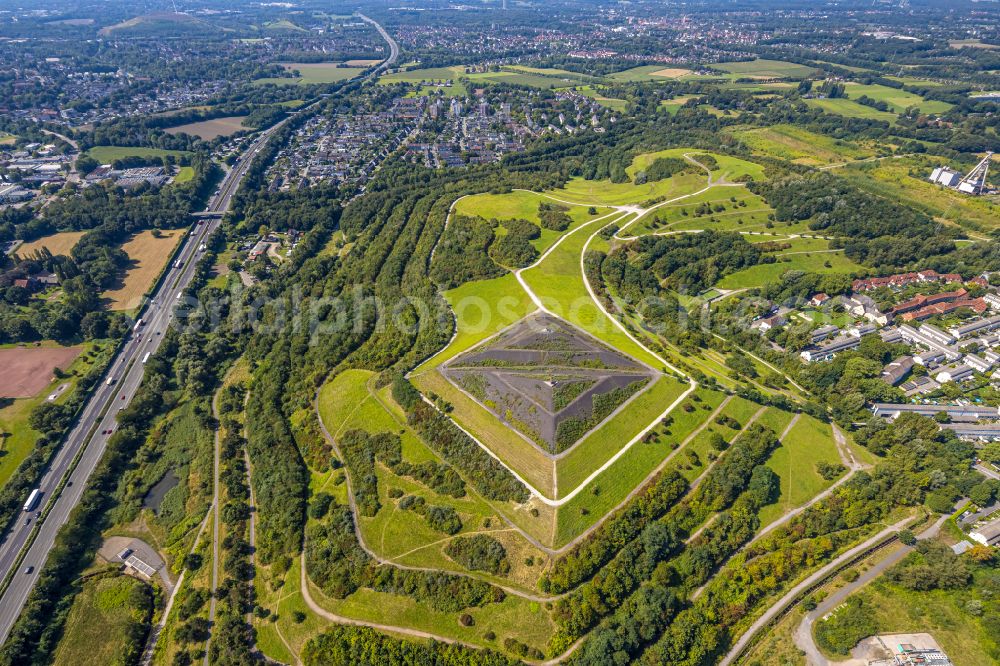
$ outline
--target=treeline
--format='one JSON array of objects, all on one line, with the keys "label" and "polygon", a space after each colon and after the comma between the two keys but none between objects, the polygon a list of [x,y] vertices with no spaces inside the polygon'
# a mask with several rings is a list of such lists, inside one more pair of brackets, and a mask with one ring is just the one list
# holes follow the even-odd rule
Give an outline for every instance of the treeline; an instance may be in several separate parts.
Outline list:
[{"label": "treeline", "polygon": [[[132,235],[147,229],[173,229],[190,224],[189,213],[215,177],[217,168],[210,161],[195,159],[196,174],[193,181],[135,194],[110,185],[89,187],[77,196],[56,199],[35,218],[18,215],[4,215],[8,224],[0,224],[0,241],[15,238],[31,240],[60,231],[87,231],[67,256],[56,256],[46,253],[16,259],[14,266],[0,275],[0,342],[21,342],[49,339],[65,342],[119,335],[125,332],[120,318],[104,312],[100,294],[118,281],[131,260],[119,246]],[[32,298],[28,290],[14,285],[14,280],[31,275],[41,270],[51,271],[59,277],[62,296],[57,299]]]},{"label": "treeline", "polygon": [[327,594],[334,598],[341,599],[362,588],[409,597],[418,602],[426,602],[437,611],[456,612],[471,607],[479,607],[502,601],[506,596],[501,589],[473,578],[449,573],[404,569],[378,563],[360,545],[356,536],[353,515],[347,505],[331,505],[325,520],[309,525],[305,551],[305,561],[310,579]]},{"label": "treeline", "polygon": [[458,644],[413,642],[392,637],[367,627],[335,626],[307,642],[302,655],[305,666],[338,666],[344,664],[378,664],[386,666],[514,666],[520,662],[495,651],[473,649]]},{"label": "treeline", "polygon": [[[682,293],[695,294],[708,289],[725,276],[759,263],[767,263],[774,259],[762,254],[760,250],[737,233],[709,231],[696,234],[680,234],[665,236],[643,236],[611,253],[609,273],[617,278],[616,291],[640,290],[644,279],[641,275],[650,273],[669,287]],[[631,262],[637,270],[631,271],[617,263],[623,260]],[[638,281],[639,287],[624,283],[627,278]]]},{"label": "treeline", "polygon": [[397,434],[387,432],[372,434],[353,428],[338,439],[338,447],[344,456],[345,462],[352,475],[352,486],[356,504],[361,515],[369,517],[376,515],[381,507],[378,490],[375,462],[380,460],[396,475],[410,477],[439,494],[445,494],[456,498],[465,496],[465,483],[449,465],[432,461],[424,461],[420,463],[410,463],[403,460],[401,441]]},{"label": "treeline", "polygon": [[[601,622],[601,626],[588,643],[634,653],[638,646],[616,647],[612,636],[634,633],[628,630],[609,627],[608,623],[640,623],[649,618],[661,633],[665,628],[662,608],[672,594],[643,584],[662,563],[682,554],[671,567],[678,579],[693,578],[688,584],[698,584],[695,578],[707,579],[721,561],[752,536],[757,526],[755,511],[773,498],[775,477],[763,464],[778,442],[772,430],[754,424],[735,440],[727,452],[708,473],[695,493],[675,506],[662,518],[651,521],[587,582],[556,603],[554,614],[558,629],[552,640],[552,652],[560,652]],[[711,516],[731,507],[731,511],[718,515],[693,544],[694,557],[684,552],[685,537]],[[663,587],[671,587],[672,576],[660,577]],[[634,593],[639,595],[632,605],[625,603]],[[642,630],[639,635],[649,636],[649,630]]]},{"label": "treeline", "polygon": [[595,575],[619,550],[636,537],[651,522],[663,516],[670,507],[688,491],[688,483],[675,469],[656,476],[633,500],[610,516],[583,541],[566,554],[556,559],[540,581],[539,588],[548,593],[564,593]]},{"label": "treeline", "polygon": [[764,198],[775,210],[777,221],[794,221],[809,220],[809,229],[838,236],[847,256],[857,262],[886,269],[901,268],[918,261],[950,253],[955,250],[954,235],[921,211],[859,189],[845,180],[826,173],[816,173],[803,176],[791,176],[764,183],[752,183],[750,189]]},{"label": "treeline", "polygon": [[414,387],[403,376],[397,376],[392,382],[392,395],[407,413],[408,422],[418,433],[426,444],[454,467],[460,470],[479,493],[488,499],[521,503],[527,501],[529,494],[524,485],[505,467],[481,448],[445,415],[423,401]]}]

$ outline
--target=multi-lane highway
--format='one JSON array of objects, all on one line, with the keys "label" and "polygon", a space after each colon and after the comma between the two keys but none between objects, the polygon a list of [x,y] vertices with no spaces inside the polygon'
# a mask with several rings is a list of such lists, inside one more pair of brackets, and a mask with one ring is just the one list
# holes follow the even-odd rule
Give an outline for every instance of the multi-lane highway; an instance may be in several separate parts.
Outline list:
[{"label": "multi-lane highway", "polygon": [[[0,580],[7,577],[14,566],[18,566],[0,600],[0,643],[5,641],[38,576],[58,531],[80,499],[90,476],[104,452],[108,439],[117,427],[116,418],[118,411],[129,404],[141,383],[145,356],[155,353],[173,316],[178,297],[189,284],[202,251],[201,245],[219,224],[219,216],[206,215],[198,222],[192,221],[192,228],[161,282],[141,313],[142,325],[133,330],[113,361],[106,375],[85,404],[78,422],[54,457],[39,486],[43,494],[41,502],[33,511],[21,513],[4,542],[0,546]],[[211,199],[205,212],[211,214],[225,212],[255,156],[280,125],[276,125],[258,136],[225,177],[218,191]],[[65,487],[55,496],[60,483],[73,466]],[[33,536],[33,541],[18,565],[19,555]],[[80,456],[74,468],[72,462]]]},{"label": "multi-lane highway", "polygon": [[[217,227],[222,213],[228,210],[232,200],[253,161],[273,134],[288,120],[279,123],[258,135],[227,174],[198,222],[192,221],[192,227],[163,279],[141,312],[142,325],[135,328],[115,357],[107,373],[85,404],[77,423],[53,458],[39,485],[43,495],[37,507],[19,516],[0,548],[0,581],[10,580],[0,596],[0,644],[5,642],[33,587],[53,545],[57,533],[79,501],[89,479],[105,450],[108,439],[117,427],[116,412],[129,405],[142,380],[144,360],[158,349],[183,292],[189,285],[202,252],[201,245]],[[398,45],[377,22],[359,13],[360,18],[373,25],[390,47],[390,57],[364,76],[373,77],[397,61],[399,53]],[[305,113],[316,103],[305,106],[298,113]]]}]

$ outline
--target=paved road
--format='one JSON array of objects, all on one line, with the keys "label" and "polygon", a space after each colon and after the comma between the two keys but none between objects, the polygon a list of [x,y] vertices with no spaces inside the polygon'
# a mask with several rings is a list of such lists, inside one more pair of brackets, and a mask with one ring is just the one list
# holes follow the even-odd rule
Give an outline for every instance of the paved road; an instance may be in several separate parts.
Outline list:
[{"label": "paved road", "polygon": [[908,523],[912,522],[913,518],[906,518],[884,529],[869,539],[845,552],[798,584],[776,602],[742,635],[729,652],[720,662],[720,666],[728,666],[741,656],[756,634],[784,612],[797,598],[801,594],[835,572],[843,565],[888,539],[893,538],[893,534],[904,528]]},{"label": "paved road", "polygon": [[[87,401],[78,421],[51,462],[39,485],[43,493],[42,502],[36,511],[49,510],[36,527],[33,513],[19,517],[0,549],[0,580],[16,565],[22,549],[31,542],[23,561],[0,599],[0,643],[4,642],[24,604],[54,543],[56,535],[80,499],[89,478],[104,452],[109,438],[108,432],[117,429],[116,412],[130,404],[142,380],[144,357],[155,353],[172,318],[177,297],[191,282],[200,253],[199,246],[219,225],[218,217],[208,217],[192,227],[175,259],[181,266],[172,265],[142,313],[143,326],[132,333],[117,354],[107,373]],[[262,133],[248,148],[245,155],[227,175],[206,209],[206,213],[220,213],[226,211],[254,156],[261,150],[265,142],[281,125],[279,124]],[[70,474],[66,486],[56,495],[57,488],[79,454],[79,461]],[[29,566],[34,568],[31,573],[24,573]]]},{"label": "paved road", "polygon": [[[36,510],[45,514],[40,518],[20,517],[0,547],[0,581],[18,564],[20,553],[27,547],[19,572],[14,572],[10,584],[0,597],[0,645],[5,641],[33,587],[53,545],[57,533],[79,501],[88,480],[104,452],[110,432],[116,428],[116,412],[130,404],[142,380],[144,358],[158,349],[164,332],[173,317],[177,297],[191,282],[199,254],[199,245],[219,226],[220,214],[230,209],[232,200],[250,166],[272,135],[284,125],[287,119],[262,132],[247,148],[235,165],[227,174],[205,210],[210,215],[193,227],[176,257],[181,267],[171,267],[142,313],[143,326],[131,334],[116,356],[106,375],[87,401],[78,422],[52,460],[39,485],[44,497]],[[399,54],[399,46],[377,22],[359,13],[359,18],[373,25],[390,46],[390,57],[366,76],[371,77],[395,63]],[[56,489],[72,467],[67,483],[60,492]],[[297,113],[302,113],[314,105],[310,104]],[[24,573],[29,566],[33,568],[30,573]]]},{"label": "paved road", "polygon": [[[820,651],[813,638],[812,629],[814,623],[841,604],[853,593],[879,576],[902,559],[914,549],[910,546],[902,546],[864,572],[858,579],[833,593],[804,617],[794,632],[794,640],[796,645],[805,652],[807,662],[813,666],[826,666],[832,663]],[[916,538],[921,540],[935,537],[949,515],[945,514]]]}]

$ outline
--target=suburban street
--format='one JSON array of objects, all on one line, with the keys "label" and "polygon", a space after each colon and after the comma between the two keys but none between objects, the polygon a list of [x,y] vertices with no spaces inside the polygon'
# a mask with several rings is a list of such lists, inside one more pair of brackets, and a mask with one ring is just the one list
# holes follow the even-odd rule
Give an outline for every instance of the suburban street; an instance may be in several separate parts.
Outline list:
[{"label": "suburban street", "polygon": [[[131,333],[84,407],[77,423],[53,458],[39,485],[43,494],[41,502],[35,510],[44,516],[35,520],[33,512],[18,516],[8,536],[0,547],[0,579],[5,578],[14,566],[18,566],[0,600],[0,643],[6,639],[37,578],[54,543],[56,534],[80,499],[91,475],[104,452],[110,435],[105,432],[116,430],[116,413],[129,405],[142,380],[144,355],[155,353],[174,314],[174,305],[193,277],[201,243],[215,230],[253,160],[268,139],[284,123],[279,123],[261,134],[248,148],[239,162],[225,176],[217,194],[213,196],[205,210],[208,214],[200,225],[192,221],[192,229],[173,261],[182,263],[179,269],[172,264],[141,314],[143,327]],[[19,556],[34,534],[34,539],[19,565]],[[73,467],[65,486],[56,494],[59,484]],[[32,573],[24,573],[28,567],[33,567]]]}]

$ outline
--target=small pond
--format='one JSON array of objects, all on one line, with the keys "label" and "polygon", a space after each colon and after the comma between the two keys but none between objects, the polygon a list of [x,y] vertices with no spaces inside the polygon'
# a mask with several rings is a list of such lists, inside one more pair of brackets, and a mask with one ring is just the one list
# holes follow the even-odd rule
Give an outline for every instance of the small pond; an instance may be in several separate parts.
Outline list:
[{"label": "small pond", "polygon": [[172,489],[178,485],[180,479],[173,470],[169,470],[148,492],[144,498],[142,504],[143,508],[152,510],[157,513],[161,504],[166,494]]}]

